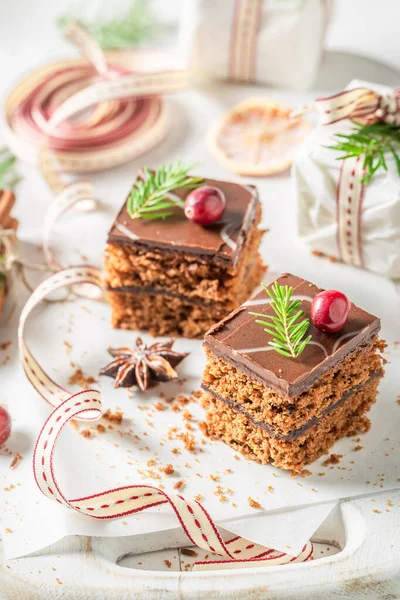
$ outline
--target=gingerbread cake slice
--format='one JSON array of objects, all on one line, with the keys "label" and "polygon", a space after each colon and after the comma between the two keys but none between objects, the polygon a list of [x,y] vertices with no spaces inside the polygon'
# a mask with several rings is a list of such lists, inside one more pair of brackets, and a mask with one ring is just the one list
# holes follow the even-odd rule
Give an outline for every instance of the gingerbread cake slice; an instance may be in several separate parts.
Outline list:
[{"label": "gingerbread cake slice", "polygon": [[[153,335],[183,336],[192,338],[202,336],[212,326],[249,298],[266,270],[258,252],[259,245],[264,232],[258,228],[261,217],[261,207],[255,187],[222,181],[204,179],[204,185],[216,188],[222,192],[226,199],[226,208],[222,217],[212,225],[203,226],[186,218],[182,208],[172,207],[172,215],[162,220],[131,219],[126,201],[112,226],[108,236],[104,263],[108,300],[112,309],[112,323],[115,328],[147,330]],[[173,195],[184,201],[190,191],[186,189],[174,189]]]},{"label": "gingerbread cake slice", "polygon": [[[381,352],[385,345],[379,338],[380,320],[351,303],[346,323],[340,331],[332,334],[316,328],[310,319],[306,335],[311,337],[301,354],[295,358],[279,354],[270,343],[274,338],[256,320],[251,312],[274,315],[269,294],[264,290],[209,330],[205,337],[205,348],[208,360],[202,382],[203,404],[207,410],[206,421],[202,426],[206,434],[213,438],[222,440],[249,458],[281,468],[298,472],[322,455],[341,437],[367,431],[371,425],[366,414],[377,397],[379,381],[383,375]],[[276,280],[279,285],[293,287],[292,300],[300,300],[305,319],[310,318],[312,301],[322,290],[311,283],[291,274],[284,274]]]}]

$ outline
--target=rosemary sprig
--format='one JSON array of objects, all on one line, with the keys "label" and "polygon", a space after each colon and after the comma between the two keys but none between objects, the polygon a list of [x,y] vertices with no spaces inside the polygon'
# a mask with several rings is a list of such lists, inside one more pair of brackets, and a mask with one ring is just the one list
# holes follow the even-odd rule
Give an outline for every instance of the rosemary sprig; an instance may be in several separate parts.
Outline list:
[{"label": "rosemary sprig", "polygon": [[183,208],[185,202],[171,192],[176,189],[185,189],[192,190],[202,185],[203,181],[202,178],[188,176],[189,171],[193,168],[194,165],[187,165],[179,161],[175,163],[163,166],[154,172],[150,171],[146,166],[143,170],[144,172],[144,178],[136,181],[127,201],[127,209],[128,213],[132,219],[142,218],[155,220],[167,218],[174,213],[168,209],[178,206]]},{"label": "rosemary sprig", "polygon": [[161,25],[149,5],[148,0],[134,0],[126,14],[120,18],[116,18],[106,22],[97,21],[91,22],[87,22],[80,19],[74,13],[67,13],[59,19],[59,25],[63,28],[72,22],[78,19],[90,32],[96,39],[103,49],[108,50],[130,48],[135,46],[142,42],[151,40],[159,29],[161,29]]},{"label": "rosemary sprig", "polygon": [[292,287],[282,286],[275,282],[271,290],[264,284],[262,284],[272,301],[271,306],[274,311],[276,316],[259,313],[249,313],[263,319],[257,319],[256,323],[263,325],[265,331],[273,337],[273,341],[268,343],[275,351],[284,356],[296,358],[302,353],[312,336],[304,337],[310,324],[310,319],[302,319],[304,313],[300,308],[301,304],[301,300],[291,300],[293,289]]},{"label": "rosemary sprig", "polygon": [[353,121],[354,129],[350,134],[335,134],[334,136],[337,140],[337,144],[327,147],[342,153],[336,160],[342,160],[352,157],[360,157],[363,161],[363,166],[365,174],[362,180],[363,183],[368,183],[376,172],[381,169],[387,171],[388,169],[385,157],[389,154],[393,156],[399,176],[400,176],[400,126],[379,122],[367,125],[363,125]]},{"label": "rosemary sprig", "polygon": [[21,179],[22,179],[15,169],[15,165],[16,159],[10,152],[7,148],[3,147],[0,150],[0,188],[5,189],[14,189]]}]

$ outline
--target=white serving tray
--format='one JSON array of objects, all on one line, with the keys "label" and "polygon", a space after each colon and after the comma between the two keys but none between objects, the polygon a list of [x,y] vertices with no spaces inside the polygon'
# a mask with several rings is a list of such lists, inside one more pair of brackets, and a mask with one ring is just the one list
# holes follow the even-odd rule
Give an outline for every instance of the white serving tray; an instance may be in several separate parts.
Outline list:
[{"label": "white serving tray", "polygon": [[[369,498],[343,501],[314,535],[315,549],[315,560],[304,564],[237,570],[194,573],[186,570],[196,558],[189,557],[177,549],[158,550],[163,547],[176,548],[186,543],[184,534],[168,540],[161,535],[143,536],[140,540],[136,537],[134,546],[129,538],[99,538],[77,537],[66,538],[45,551],[4,564],[0,569],[0,600],[51,600],[58,598],[86,600],[176,599],[185,600],[206,599],[303,600],[311,599],[338,600],[398,600],[400,596],[400,566],[398,548],[400,533],[399,507],[400,503],[400,491]],[[387,508],[388,499],[393,506]]]},{"label": "white serving tray", "polygon": [[[314,561],[306,564],[229,571],[192,573],[184,569],[192,559],[176,549],[186,544],[184,534],[152,534],[135,538],[135,545],[130,538],[67,538],[37,554],[5,563],[0,556],[0,600],[71,598],[115,600],[137,598],[155,599],[236,598],[267,598],[283,600],[301,600],[306,598],[383,600],[400,598],[400,558],[399,554],[400,524],[400,491],[344,501],[315,534],[314,539],[317,543]],[[214,85],[197,92],[191,91],[173,100],[176,128],[167,142],[149,156],[143,158],[144,162],[168,160],[171,154],[200,160],[213,176],[230,177],[213,162],[204,147],[204,133],[215,117],[237,101],[251,95],[267,95],[292,105],[304,105],[319,93],[343,86],[354,77],[380,81],[389,85],[397,85],[398,77],[385,67],[357,57],[346,57],[337,53],[327,57],[318,92],[295,94],[282,91]],[[50,200],[50,195],[36,172],[26,166],[22,197],[26,197],[29,189],[30,202],[19,207],[22,240],[40,244],[43,211]],[[330,270],[336,267],[309,256],[307,249],[294,254],[291,248],[282,248],[273,242],[280,238],[276,231],[271,233],[267,260],[276,272],[286,270],[301,271],[304,276],[317,272],[328,282]],[[269,179],[266,189],[266,208],[272,212],[279,211],[279,197],[290,193],[290,185],[286,178]],[[128,181],[128,169],[120,169],[97,177],[94,181],[101,194],[113,194],[115,177]],[[15,377],[21,376],[20,370],[16,367]],[[16,75],[9,70],[9,80]],[[4,530],[0,526],[0,539]]]}]

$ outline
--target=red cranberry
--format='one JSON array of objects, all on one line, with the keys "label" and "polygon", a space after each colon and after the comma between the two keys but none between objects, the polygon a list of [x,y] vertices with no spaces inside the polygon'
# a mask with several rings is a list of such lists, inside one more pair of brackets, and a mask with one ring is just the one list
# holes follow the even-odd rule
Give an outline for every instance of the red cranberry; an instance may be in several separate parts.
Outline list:
[{"label": "red cranberry", "polygon": [[11,419],[9,414],[4,408],[0,406],[0,446],[6,442],[9,437],[11,433]]},{"label": "red cranberry", "polygon": [[204,186],[194,190],[186,197],[184,211],[187,218],[192,221],[201,225],[207,225],[216,222],[224,213],[226,206],[226,199],[224,193],[220,190],[214,187],[208,186]]},{"label": "red cranberry", "polygon": [[351,304],[346,295],[339,291],[335,290],[326,290],[316,295],[312,301],[311,310],[311,319],[314,325],[319,329],[326,332],[333,333],[338,331],[343,328],[346,323],[350,310]]}]

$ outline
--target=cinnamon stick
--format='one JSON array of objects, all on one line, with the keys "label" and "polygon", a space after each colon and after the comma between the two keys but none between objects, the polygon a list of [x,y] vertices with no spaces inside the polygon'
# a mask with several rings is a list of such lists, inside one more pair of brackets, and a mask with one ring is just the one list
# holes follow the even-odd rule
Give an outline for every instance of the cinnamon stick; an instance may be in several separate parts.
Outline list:
[{"label": "cinnamon stick", "polygon": [[15,203],[15,194],[10,190],[0,190],[0,227],[4,229],[8,228],[10,224],[11,216],[11,212],[13,207]]}]

